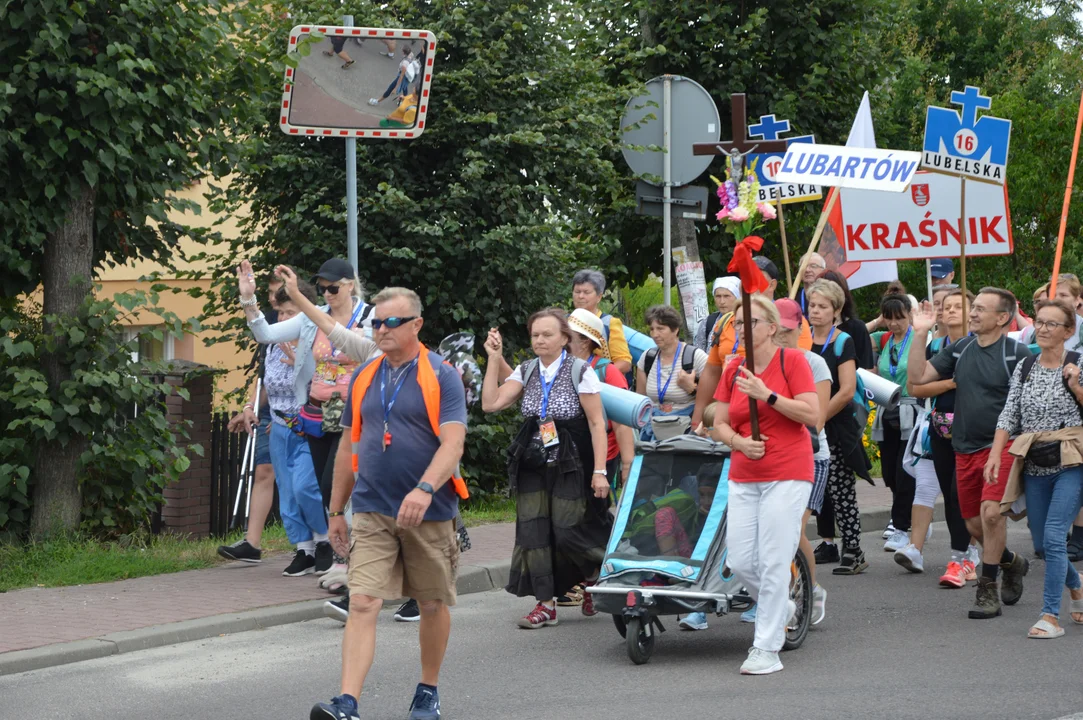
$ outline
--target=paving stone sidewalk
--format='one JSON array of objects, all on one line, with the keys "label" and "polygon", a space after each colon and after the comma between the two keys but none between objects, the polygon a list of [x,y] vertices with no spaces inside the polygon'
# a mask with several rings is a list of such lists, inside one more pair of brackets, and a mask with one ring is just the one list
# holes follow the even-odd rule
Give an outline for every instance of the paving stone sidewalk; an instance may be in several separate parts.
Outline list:
[{"label": "paving stone sidewalk", "polygon": [[[280,571],[289,563],[289,555],[267,557],[260,565],[232,563],[214,568],[91,585],[56,588],[30,588],[0,594],[0,654],[175,623],[332,597],[318,586],[317,577],[284,578]],[[472,549],[463,555],[460,573],[460,593],[486,590],[504,585],[514,539],[513,523],[484,525],[470,529]],[[880,484],[875,487],[859,481],[858,496],[866,532],[885,525],[892,493]],[[473,574],[464,588],[462,580]]]}]

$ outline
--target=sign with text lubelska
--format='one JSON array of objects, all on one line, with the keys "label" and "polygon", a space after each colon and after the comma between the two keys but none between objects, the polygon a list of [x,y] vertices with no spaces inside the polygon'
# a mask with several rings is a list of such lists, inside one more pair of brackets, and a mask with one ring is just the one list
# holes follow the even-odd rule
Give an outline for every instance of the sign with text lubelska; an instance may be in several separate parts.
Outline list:
[{"label": "sign with text lubelska", "polygon": [[923,169],[995,184],[1004,185],[1011,128],[1011,120],[987,116],[977,117],[978,110],[988,110],[991,106],[991,97],[981,95],[978,87],[966,86],[965,90],[951,92],[951,102],[961,107],[961,113],[953,109],[928,106],[921,164]]},{"label": "sign with text lubelska", "polygon": [[[846,261],[923,260],[932,257],[952,257],[960,255],[960,178],[936,173],[917,172],[907,193],[889,193],[845,188],[841,192],[841,223],[834,230],[844,246]],[[1007,187],[981,183],[966,183],[967,256],[1007,255],[1013,252],[1012,228],[1009,211]]]},{"label": "sign with text lubelska", "polygon": [[[781,152],[751,153],[747,161],[749,168],[754,167],[760,183],[757,202],[773,203],[777,201],[786,204],[818,199],[823,196],[819,185],[804,183],[780,183],[776,178],[785,154]],[[780,135],[790,130],[790,120],[776,118],[774,114],[762,115],[758,123],[748,127],[748,138],[771,141],[778,140]],[[785,139],[787,146],[794,143],[815,144],[814,135],[804,135]]]},{"label": "sign with text lubelska", "polygon": [[902,193],[910,183],[921,159],[921,154],[916,152],[871,148],[795,143],[788,147],[775,178],[781,182],[802,183]]}]

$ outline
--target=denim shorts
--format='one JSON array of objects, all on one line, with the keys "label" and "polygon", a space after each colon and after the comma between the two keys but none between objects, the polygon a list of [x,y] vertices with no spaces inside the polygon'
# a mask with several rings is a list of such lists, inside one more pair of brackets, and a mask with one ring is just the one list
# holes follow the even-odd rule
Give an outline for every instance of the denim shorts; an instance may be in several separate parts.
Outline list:
[{"label": "denim shorts", "polygon": [[255,465],[271,465],[271,459],[269,446],[270,444],[270,426],[272,421],[268,418],[267,419],[261,418],[260,423],[256,430],[256,438]]}]

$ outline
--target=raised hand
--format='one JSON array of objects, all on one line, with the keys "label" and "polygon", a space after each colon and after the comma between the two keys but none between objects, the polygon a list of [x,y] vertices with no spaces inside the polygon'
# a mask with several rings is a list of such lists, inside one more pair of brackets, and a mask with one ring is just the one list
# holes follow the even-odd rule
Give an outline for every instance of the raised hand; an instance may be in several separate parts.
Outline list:
[{"label": "raised hand", "polygon": [[251,263],[247,259],[242,260],[238,268],[238,288],[240,297],[246,300],[251,298],[255,295],[256,289],[256,285],[254,277],[254,272]]},{"label": "raised hand", "polygon": [[926,333],[934,327],[936,322],[935,311],[931,305],[927,302],[923,302],[919,309],[915,310],[913,314],[913,321],[912,323],[914,331],[919,334]]},{"label": "raised hand", "polygon": [[282,279],[287,292],[291,299],[295,300],[299,294],[298,285],[298,280],[296,275],[291,268],[284,265],[280,265],[275,268],[275,275]]},{"label": "raised hand", "polygon": [[484,344],[484,347],[489,357],[498,356],[502,355],[502,338],[500,333],[495,327],[489,330],[487,338]]}]

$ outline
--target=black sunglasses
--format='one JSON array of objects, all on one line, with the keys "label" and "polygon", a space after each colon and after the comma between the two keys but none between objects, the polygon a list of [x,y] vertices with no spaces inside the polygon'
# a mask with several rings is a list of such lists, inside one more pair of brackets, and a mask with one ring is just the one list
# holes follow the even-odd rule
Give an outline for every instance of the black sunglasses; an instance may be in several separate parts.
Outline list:
[{"label": "black sunglasses", "polygon": [[336,284],[332,284],[330,285],[319,285],[318,288],[321,294],[325,293],[329,293],[336,296],[342,287]]},{"label": "black sunglasses", "polygon": [[418,316],[410,316],[406,317],[390,317],[382,320],[380,319],[372,319],[372,327],[375,331],[386,325],[387,329],[395,329],[411,321],[418,319]]}]

